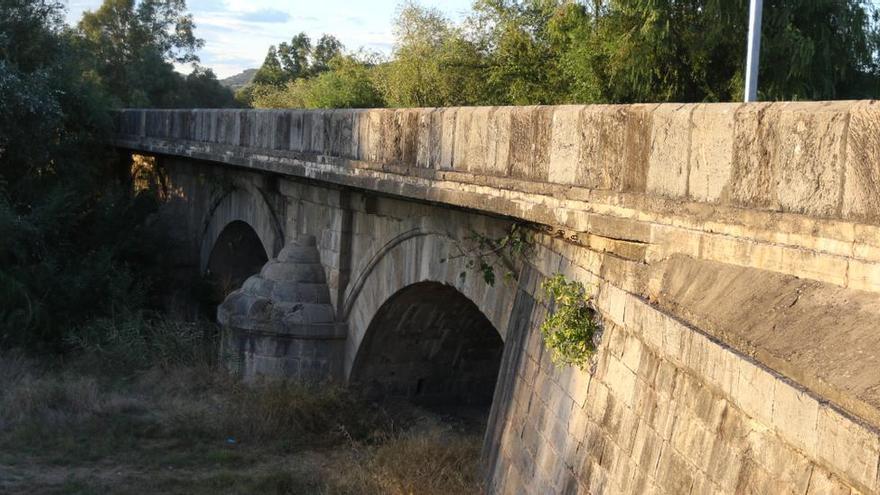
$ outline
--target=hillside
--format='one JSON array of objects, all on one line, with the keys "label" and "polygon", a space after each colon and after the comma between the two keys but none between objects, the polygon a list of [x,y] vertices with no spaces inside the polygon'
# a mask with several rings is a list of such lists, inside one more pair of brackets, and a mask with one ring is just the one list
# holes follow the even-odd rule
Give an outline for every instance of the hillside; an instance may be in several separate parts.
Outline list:
[{"label": "hillside", "polygon": [[247,69],[238,74],[225,78],[219,80],[220,84],[233,90],[243,87],[251,82],[258,69],[254,68]]}]

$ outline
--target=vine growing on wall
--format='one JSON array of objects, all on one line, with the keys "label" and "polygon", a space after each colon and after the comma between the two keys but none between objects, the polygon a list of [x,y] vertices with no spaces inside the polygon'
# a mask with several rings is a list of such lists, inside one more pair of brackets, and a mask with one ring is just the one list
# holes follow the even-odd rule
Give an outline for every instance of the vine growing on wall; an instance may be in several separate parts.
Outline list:
[{"label": "vine growing on wall", "polygon": [[[466,243],[457,243],[456,247],[460,251],[455,255],[439,260],[443,262],[459,258],[467,258],[465,265],[467,269],[479,271],[487,285],[494,286],[498,277],[496,273],[500,272],[504,281],[517,280],[517,262],[529,259],[532,255],[534,242],[532,229],[526,224],[517,222],[512,224],[501,237],[490,237],[474,231],[465,239]],[[462,278],[466,275],[463,271]]]},{"label": "vine growing on wall", "polygon": [[580,282],[567,280],[563,275],[558,273],[542,282],[541,287],[547,299],[552,305],[552,311],[542,324],[540,328],[546,347],[551,350],[551,356],[554,363],[574,365],[585,370],[596,350],[595,340],[600,332],[600,328],[589,302],[589,292]]}]

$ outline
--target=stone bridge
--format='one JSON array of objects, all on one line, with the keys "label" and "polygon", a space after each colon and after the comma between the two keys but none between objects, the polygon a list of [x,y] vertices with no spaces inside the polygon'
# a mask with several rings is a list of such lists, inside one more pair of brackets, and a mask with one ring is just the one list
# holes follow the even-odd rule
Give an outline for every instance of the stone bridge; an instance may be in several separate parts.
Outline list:
[{"label": "stone bridge", "polygon": [[[869,102],[589,106],[304,111],[208,110],[125,110],[117,113],[117,148],[158,158],[167,200],[162,215],[178,247],[172,254],[182,270],[207,273],[242,286],[218,310],[228,332],[227,351],[247,380],[262,375],[338,379],[381,395],[402,396],[427,403],[491,404],[484,450],[486,485],[489,493],[717,493],[880,494],[880,104]],[[586,284],[604,329],[592,368],[553,365],[538,329],[549,311],[539,283],[556,272]],[[498,238],[520,223],[535,232],[532,256],[516,260],[517,277],[490,285],[467,264],[474,237]]]}]

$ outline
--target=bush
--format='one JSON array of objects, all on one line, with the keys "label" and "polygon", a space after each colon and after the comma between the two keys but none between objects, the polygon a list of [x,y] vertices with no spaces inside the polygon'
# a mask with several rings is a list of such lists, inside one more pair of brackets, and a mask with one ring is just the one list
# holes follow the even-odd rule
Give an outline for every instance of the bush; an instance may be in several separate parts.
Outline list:
[{"label": "bush", "polygon": [[552,352],[552,358],[554,362],[585,368],[596,350],[596,339],[601,331],[593,310],[590,306],[588,293],[580,282],[567,280],[562,274],[557,274],[541,283],[541,287],[552,306],[552,312],[541,325],[541,330],[545,344]]}]

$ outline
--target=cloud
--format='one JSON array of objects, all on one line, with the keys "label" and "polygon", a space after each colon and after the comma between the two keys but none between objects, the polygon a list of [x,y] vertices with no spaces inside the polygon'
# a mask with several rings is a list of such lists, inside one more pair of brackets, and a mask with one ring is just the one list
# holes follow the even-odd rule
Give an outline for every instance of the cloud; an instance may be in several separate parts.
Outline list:
[{"label": "cloud", "polygon": [[290,14],[281,10],[266,8],[268,9],[263,9],[239,14],[238,17],[241,21],[257,23],[286,23],[290,18]]}]

